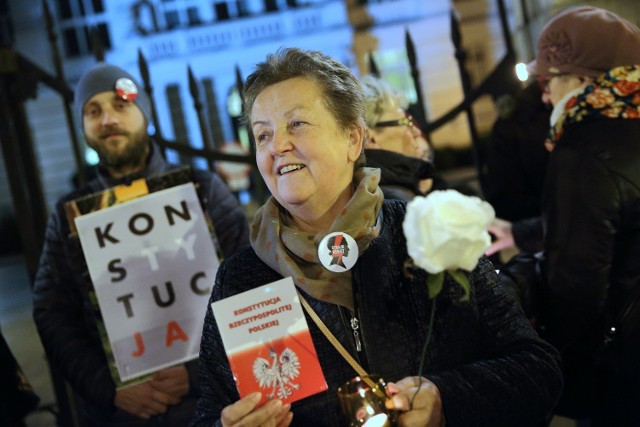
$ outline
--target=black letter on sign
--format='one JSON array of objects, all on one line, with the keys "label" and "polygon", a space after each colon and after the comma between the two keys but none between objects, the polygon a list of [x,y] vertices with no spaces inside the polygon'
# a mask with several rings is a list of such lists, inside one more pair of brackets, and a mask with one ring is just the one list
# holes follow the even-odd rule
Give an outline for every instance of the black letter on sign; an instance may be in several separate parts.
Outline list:
[{"label": "black letter on sign", "polygon": [[[153,227],[154,223],[153,218],[149,215],[145,213],[139,213],[132,216],[129,221],[129,228],[132,233],[138,235],[143,235],[148,233]],[[144,218],[146,221],[146,227],[142,229],[137,229],[134,224],[138,218]]]},{"label": "black letter on sign", "polygon": [[152,288],[154,299],[156,303],[159,307],[167,307],[171,305],[175,300],[175,294],[171,282],[166,282],[165,285],[167,289],[168,295],[168,301],[164,302],[162,301],[158,291],[158,286],[153,286]]},{"label": "black letter on sign", "polygon": [[196,295],[206,295],[210,294],[210,288],[202,289],[198,288],[197,285],[197,280],[200,278],[206,278],[206,276],[204,272],[199,272],[195,274],[194,275],[191,280],[191,288]]},{"label": "black letter on sign", "polygon": [[132,294],[134,293],[130,293],[128,294],[127,294],[117,298],[118,303],[119,302],[123,302],[124,304],[126,313],[128,318],[134,317],[133,316],[133,311],[130,303],[130,299],[132,299],[134,295]]},{"label": "black letter on sign", "polygon": [[170,225],[174,225],[175,223],[174,219],[173,214],[175,214],[186,221],[191,220],[189,209],[188,211],[188,206],[184,200],[180,202],[182,207],[182,212],[180,212],[173,207],[169,205],[164,205],[165,212]]},{"label": "black letter on sign", "polygon": [[121,259],[118,258],[113,260],[108,264],[108,270],[113,273],[119,274],[115,277],[111,277],[111,282],[118,282],[126,278],[127,273],[125,268],[119,265],[121,263]]},{"label": "black letter on sign", "polygon": [[98,240],[99,245],[101,248],[105,246],[105,240],[108,240],[115,244],[119,243],[119,240],[118,240],[112,236],[109,235],[110,230],[113,225],[113,222],[110,223],[109,222],[103,232],[99,227],[95,227],[96,236]]}]

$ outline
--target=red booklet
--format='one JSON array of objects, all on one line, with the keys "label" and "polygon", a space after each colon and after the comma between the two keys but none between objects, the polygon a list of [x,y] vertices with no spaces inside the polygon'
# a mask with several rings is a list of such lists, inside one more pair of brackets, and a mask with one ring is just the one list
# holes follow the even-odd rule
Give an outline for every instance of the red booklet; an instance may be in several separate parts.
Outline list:
[{"label": "red booklet", "polygon": [[241,398],[258,390],[263,394],[261,405],[272,399],[280,399],[286,404],[326,390],[327,386],[293,281],[289,277],[225,299],[211,305]]}]

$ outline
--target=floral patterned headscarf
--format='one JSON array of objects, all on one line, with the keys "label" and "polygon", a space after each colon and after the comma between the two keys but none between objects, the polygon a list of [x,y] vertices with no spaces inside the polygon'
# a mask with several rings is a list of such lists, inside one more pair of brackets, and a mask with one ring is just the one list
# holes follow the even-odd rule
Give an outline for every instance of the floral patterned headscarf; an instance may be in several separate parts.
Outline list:
[{"label": "floral patterned headscarf", "polygon": [[601,75],[591,84],[585,87],[584,90],[570,98],[565,104],[563,112],[558,120],[553,124],[545,144],[550,151],[561,138],[565,131],[576,123],[597,119],[640,119],[640,65],[619,66]]}]

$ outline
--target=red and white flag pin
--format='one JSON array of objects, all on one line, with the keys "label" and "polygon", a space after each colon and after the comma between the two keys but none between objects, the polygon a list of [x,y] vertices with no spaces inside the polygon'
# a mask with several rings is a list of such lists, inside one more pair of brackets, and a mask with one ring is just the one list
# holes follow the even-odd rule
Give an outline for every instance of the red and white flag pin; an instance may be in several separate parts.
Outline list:
[{"label": "red and white flag pin", "polygon": [[115,84],[115,89],[119,97],[126,101],[134,101],[136,98],[138,93],[138,89],[135,83],[131,79],[127,78],[119,78]]}]

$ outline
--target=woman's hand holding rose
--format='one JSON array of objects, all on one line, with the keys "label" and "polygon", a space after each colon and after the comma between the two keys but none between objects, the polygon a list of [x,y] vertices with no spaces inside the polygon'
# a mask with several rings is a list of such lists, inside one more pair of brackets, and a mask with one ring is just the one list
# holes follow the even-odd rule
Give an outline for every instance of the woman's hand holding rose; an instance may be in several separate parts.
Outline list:
[{"label": "woman's hand holding rose", "polygon": [[398,417],[398,425],[401,427],[440,427],[444,425],[444,421],[440,393],[436,385],[424,377],[412,377],[407,377],[395,383],[387,383],[387,393],[390,397],[390,401],[389,405],[399,412]]}]

